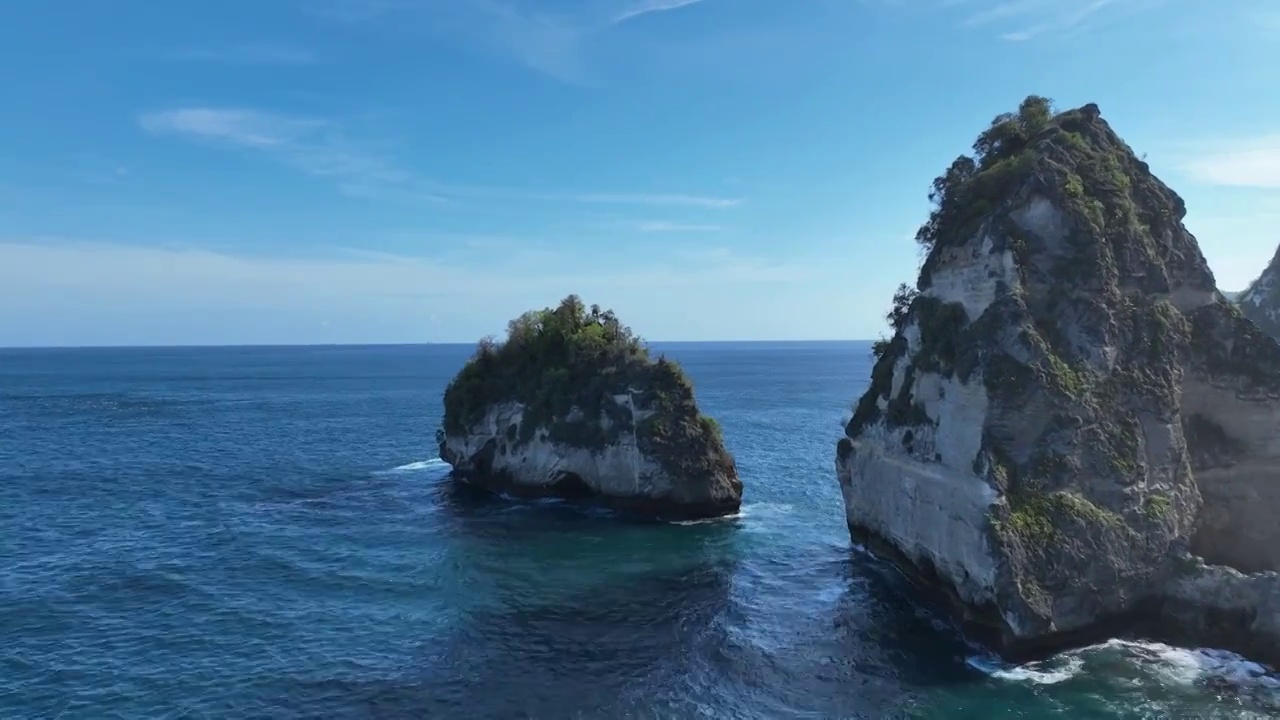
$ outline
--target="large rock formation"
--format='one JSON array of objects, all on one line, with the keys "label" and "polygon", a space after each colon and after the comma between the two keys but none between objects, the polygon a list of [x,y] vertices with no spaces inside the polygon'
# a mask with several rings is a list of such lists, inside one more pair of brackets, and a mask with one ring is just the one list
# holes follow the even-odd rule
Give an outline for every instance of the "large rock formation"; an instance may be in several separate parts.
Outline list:
[{"label": "large rock formation", "polygon": [[733,514],[740,508],[742,489],[732,457],[725,450],[718,425],[698,410],[690,384],[676,364],[664,358],[652,360],[642,343],[610,311],[586,310],[577,296],[569,296],[556,308],[529,312],[510,323],[505,343],[484,342],[446,390],[443,426],[438,435],[440,457],[453,466],[456,477],[495,490],[522,496],[545,496],[594,501],[616,508],[664,518],[697,518]]},{"label": "large rock formation", "polygon": [[975,157],[961,157],[934,184],[935,211],[917,236],[928,252],[915,289],[902,286],[889,317],[895,334],[877,345],[871,382],[837,448],[837,468],[852,536],[950,598],[968,627],[1013,657],[1026,657],[1124,631],[1237,649],[1280,661],[1280,581],[1280,527],[1280,349],[1222,297],[1194,237],[1183,227],[1184,204],[1110,128],[1093,104],[1055,115],[1044,98],[1031,97],[1015,113],[1000,116],[975,144]]},{"label": "large rock formation", "polygon": [[1251,284],[1234,299],[1241,308],[1245,316],[1274,338],[1280,339],[1280,250],[1279,248],[1266,268]]}]

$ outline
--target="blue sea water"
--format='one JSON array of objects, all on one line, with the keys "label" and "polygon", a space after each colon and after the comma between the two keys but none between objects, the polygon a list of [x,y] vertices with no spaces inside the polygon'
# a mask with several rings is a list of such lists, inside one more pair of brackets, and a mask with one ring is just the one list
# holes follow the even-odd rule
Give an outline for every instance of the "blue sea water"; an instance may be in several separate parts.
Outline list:
[{"label": "blue sea water", "polygon": [[557,502],[520,502],[478,495],[449,481],[432,445],[444,386],[471,350],[462,346],[0,350],[0,718],[1021,718],[1274,717],[1280,704],[1280,680],[1231,654],[1120,640],[1023,667],[1006,666],[966,643],[931,608],[916,604],[900,576],[850,546],[833,469],[834,443],[870,372],[867,343],[657,345],[686,366],[705,411],[718,417],[747,489],[739,517],[687,524],[640,523]]}]

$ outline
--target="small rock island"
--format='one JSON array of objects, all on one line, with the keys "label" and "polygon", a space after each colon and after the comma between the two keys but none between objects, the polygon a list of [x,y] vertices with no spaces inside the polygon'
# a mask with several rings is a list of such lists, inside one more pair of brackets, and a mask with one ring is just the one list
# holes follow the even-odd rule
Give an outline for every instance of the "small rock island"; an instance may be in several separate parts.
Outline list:
[{"label": "small rock island", "polygon": [[1183,227],[1184,204],[1114,132],[1093,104],[1056,114],[1046,98],[1032,96],[980,134],[972,156],[960,156],[932,186],[933,213],[916,237],[927,252],[915,287],[901,286],[889,314],[893,336],[875,344],[872,377],[837,448],[836,468],[852,538],[949,600],[968,630],[1012,659],[1026,659],[1122,633],[1227,649],[1276,665],[1280,658],[1280,347],[1223,297],[1195,238]]},{"label": "small rock island", "polygon": [[476,352],[445,390],[443,426],[437,435],[440,457],[453,467],[456,478],[496,491],[524,497],[554,497],[599,503],[619,510],[662,519],[697,519],[735,514],[740,509],[742,490],[733,458],[725,449],[718,423],[699,412],[690,383],[678,365],[662,356],[653,360],[643,342],[611,312],[593,306],[588,310],[577,295],[569,295],[555,308],[530,311],[509,323],[506,341],[482,340]]}]

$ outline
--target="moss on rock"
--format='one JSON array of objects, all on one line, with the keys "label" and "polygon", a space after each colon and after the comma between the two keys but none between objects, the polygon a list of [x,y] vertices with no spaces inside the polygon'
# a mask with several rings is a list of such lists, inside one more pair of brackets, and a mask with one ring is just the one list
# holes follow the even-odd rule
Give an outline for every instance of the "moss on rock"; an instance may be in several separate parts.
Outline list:
[{"label": "moss on rock", "polygon": [[998,530],[1016,537],[1018,541],[1031,544],[1041,550],[1049,549],[1052,545],[1079,532],[1083,524],[1096,531],[1122,532],[1126,529],[1122,518],[1117,514],[1101,507],[1079,494],[1071,491],[1058,491],[1049,493],[1036,493],[1023,496],[1019,502],[1012,504],[1007,520],[997,523]]}]

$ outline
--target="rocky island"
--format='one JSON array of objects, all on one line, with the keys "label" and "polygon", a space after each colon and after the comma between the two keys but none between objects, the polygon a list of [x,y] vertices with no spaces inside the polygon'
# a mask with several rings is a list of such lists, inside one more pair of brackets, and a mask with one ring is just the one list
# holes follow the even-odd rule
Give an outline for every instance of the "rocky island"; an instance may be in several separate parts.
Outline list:
[{"label": "rocky island", "polygon": [[1280,250],[1279,248],[1268,265],[1252,283],[1234,299],[1241,308],[1246,317],[1272,337],[1280,340]]},{"label": "rocky island", "polygon": [[690,383],[677,364],[663,357],[652,359],[643,343],[610,311],[587,307],[572,294],[555,307],[529,312],[510,322],[505,342],[485,341],[445,390],[443,426],[437,436],[440,457],[453,467],[455,477],[489,489],[526,497],[554,497],[593,502],[652,517],[690,519],[736,514],[743,495],[734,460],[725,449],[717,422],[699,412]]},{"label": "rocky island", "polygon": [[1220,294],[1195,238],[1183,227],[1184,204],[1114,132],[1093,104],[1056,114],[1047,99],[1033,96],[980,133],[971,156],[960,156],[933,185],[934,210],[916,237],[927,252],[915,287],[901,286],[889,314],[893,337],[877,342],[871,381],[837,447],[836,467],[852,537],[949,601],[968,630],[1013,659],[1025,659],[1121,633],[1235,650],[1275,665],[1280,658],[1280,348]]}]

